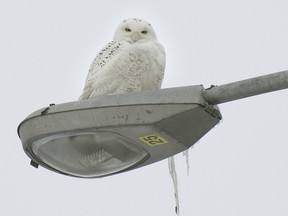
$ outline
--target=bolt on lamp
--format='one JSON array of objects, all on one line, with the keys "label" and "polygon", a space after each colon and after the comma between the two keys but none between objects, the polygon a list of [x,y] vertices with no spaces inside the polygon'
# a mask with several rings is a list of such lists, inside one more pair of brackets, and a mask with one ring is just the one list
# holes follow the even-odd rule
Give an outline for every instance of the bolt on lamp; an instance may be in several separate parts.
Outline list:
[{"label": "bolt on lamp", "polygon": [[288,88],[288,71],[273,74],[206,89],[201,85],[197,86],[181,87],[146,92],[132,93],[121,95],[116,95],[55,105],[52,104],[48,107],[35,111],[20,123],[18,127],[18,134],[21,140],[25,152],[31,160],[31,165],[36,167],[40,165],[50,170],[67,175],[85,178],[93,178],[106,176],[127,171],[147,165],[172,156],[189,148],[217,124],[222,118],[217,104],[272,91]]}]

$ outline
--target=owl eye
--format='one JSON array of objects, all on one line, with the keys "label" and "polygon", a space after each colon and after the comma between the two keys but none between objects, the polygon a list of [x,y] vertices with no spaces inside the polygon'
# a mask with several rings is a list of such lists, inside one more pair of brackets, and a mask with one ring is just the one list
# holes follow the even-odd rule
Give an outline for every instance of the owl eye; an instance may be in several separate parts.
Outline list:
[{"label": "owl eye", "polygon": [[127,32],[131,32],[131,29],[129,28],[125,28],[126,33]]},{"label": "owl eye", "polygon": [[140,32],[143,34],[147,34],[147,32],[148,31],[144,30]]}]

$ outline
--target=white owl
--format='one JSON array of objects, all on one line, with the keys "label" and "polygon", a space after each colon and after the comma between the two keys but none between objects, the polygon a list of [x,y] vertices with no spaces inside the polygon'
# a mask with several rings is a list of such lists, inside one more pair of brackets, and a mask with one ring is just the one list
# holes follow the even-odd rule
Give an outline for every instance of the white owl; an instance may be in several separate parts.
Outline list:
[{"label": "white owl", "polygon": [[151,25],[147,22],[141,19],[135,18],[131,18],[121,22],[114,34],[113,40],[102,49],[91,64],[82,94],[79,99],[80,100],[92,98],[105,95],[122,94],[130,92],[148,91],[151,90],[160,89],[164,75],[165,63],[165,52],[163,47],[158,41],[155,33]]}]

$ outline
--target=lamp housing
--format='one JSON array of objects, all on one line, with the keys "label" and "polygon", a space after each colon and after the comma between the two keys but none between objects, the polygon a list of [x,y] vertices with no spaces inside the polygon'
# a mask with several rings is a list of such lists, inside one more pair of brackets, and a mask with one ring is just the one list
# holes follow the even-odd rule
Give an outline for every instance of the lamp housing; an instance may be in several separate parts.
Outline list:
[{"label": "lamp housing", "polygon": [[222,118],[218,107],[208,104],[202,95],[203,86],[195,86],[172,88],[152,91],[109,96],[54,105],[40,109],[34,112],[21,122],[18,128],[18,134],[21,140],[25,152],[31,160],[31,164],[36,167],[40,165],[48,169],[59,173],[76,177],[89,178],[101,177],[123,172],[144,166],[172,156],[189,148],[217,124]]}]

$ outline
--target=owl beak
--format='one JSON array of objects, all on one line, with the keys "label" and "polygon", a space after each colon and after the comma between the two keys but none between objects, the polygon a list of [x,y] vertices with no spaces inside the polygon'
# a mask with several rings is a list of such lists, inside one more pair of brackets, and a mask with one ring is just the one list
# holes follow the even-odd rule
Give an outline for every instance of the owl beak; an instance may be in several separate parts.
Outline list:
[{"label": "owl beak", "polygon": [[135,34],[132,34],[132,40],[135,42],[139,40],[139,35],[137,33],[133,33]]}]

